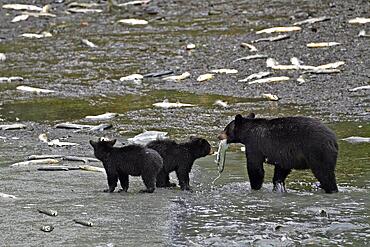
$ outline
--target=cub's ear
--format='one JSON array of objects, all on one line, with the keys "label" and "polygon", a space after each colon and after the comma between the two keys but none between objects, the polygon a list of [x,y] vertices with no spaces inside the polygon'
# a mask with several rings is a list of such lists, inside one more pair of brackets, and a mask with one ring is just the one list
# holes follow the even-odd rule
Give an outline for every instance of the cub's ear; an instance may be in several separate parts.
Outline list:
[{"label": "cub's ear", "polygon": [[238,114],[235,116],[235,125],[238,125],[242,123],[243,119],[242,115]]},{"label": "cub's ear", "polygon": [[254,113],[250,113],[246,118],[253,119],[255,118],[255,114]]}]

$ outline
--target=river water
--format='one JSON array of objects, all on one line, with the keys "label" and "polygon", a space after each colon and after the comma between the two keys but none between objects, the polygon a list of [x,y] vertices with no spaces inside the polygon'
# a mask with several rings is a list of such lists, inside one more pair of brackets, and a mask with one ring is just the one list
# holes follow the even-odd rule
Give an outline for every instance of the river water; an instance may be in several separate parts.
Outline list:
[{"label": "river water", "polygon": [[[196,161],[191,174],[192,193],[173,189],[158,189],[152,194],[139,194],[144,185],[139,178],[130,178],[129,193],[102,193],[107,185],[104,173],[77,170],[52,172],[38,171],[38,166],[10,167],[12,163],[26,160],[30,154],[57,154],[93,157],[93,152],[87,141],[104,136],[118,139],[119,144],[145,130],[166,131],[171,138],[181,141],[192,135],[204,136],[217,150],[217,135],[236,113],[247,114],[252,111],[263,117],[302,115],[319,118],[337,133],[338,139],[353,136],[370,137],[367,90],[349,93],[348,89],[368,81],[368,44],[365,39],[354,38],[362,27],[347,26],[345,18],[364,15],[369,8],[369,2],[343,1],[283,1],[153,1],[150,11],[141,6],[107,12],[105,1],[98,7],[105,11],[100,14],[65,14],[66,3],[52,2],[52,12],[57,14],[57,18],[43,19],[34,18],[18,23],[9,23],[18,12],[1,10],[1,33],[0,51],[6,54],[7,60],[0,63],[0,76],[23,76],[24,82],[0,82],[0,124],[22,123],[27,125],[27,129],[0,131],[0,192],[16,196],[16,198],[0,198],[0,246],[367,246],[370,242],[370,149],[368,143],[352,144],[338,140],[340,151],[336,171],[339,193],[328,195],[317,189],[311,171],[293,171],[287,178],[287,194],[272,193],[272,166],[265,165],[266,174],[264,186],[260,191],[251,191],[246,170],[246,159],[240,145],[233,145],[228,149],[225,169],[218,181],[211,183],[218,175],[214,156],[207,156]],[[345,60],[347,67],[338,75],[323,75],[305,76],[307,83],[302,84],[292,81],[282,84],[247,86],[236,81],[265,68],[265,60],[245,63],[231,63],[236,59],[251,54],[240,48],[240,43],[255,39],[254,30],[277,25],[287,25],[294,20],[328,14],[333,19],[302,32],[302,36],[293,34],[290,40],[282,43],[256,43],[259,49],[284,61],[298,55],[311,65]],[[102,132],[74,131],[54,128],[55,124],[65,122],[85,124],[98,124],[84,120],[84,116],[101,114],[106,112],[119,112],[119,116],[106,122],[113,124],[113,128]],[[171,69],[176,75],[188,71],[192,73],[191,78],[182,82],[165,82],[158,78],[146,78],[142,83],[120,82],[118,78],[134,73],[157,72]],[[310,51],[302,47],[309,37],[330,40],[335,37],[346,45],[338,48]],[[205,83],[196,83],[195,77],[212,69],[225,67],[239,69],[238,75],[220,75]],[[37,139],[44,132],[52,139],[59,139],[80,144],[72,147],[51,147]],[[194,107],[173,109],[154,108],[152,104],[165,100],[194,104]],[[116,23],[120,18],[147,18],[151,23],[143,27],[127,27]],[[33,94],[15,90],[20,84],[56,90],[53,94]],[[40,32],[45,30],[51,32],[53,37],[35,41],[17,36],[25,32]],[[259,97],[262,92],[277,93],[282,99],[277,102],[271,102]],[[56,217],[40,214],[37,209],[54,209],[59,213]],[[90,49],[81,43],[81,38],[86,38],[98,45],[98,49]],[[93,228],[75,224],[75,219],[92,221]],[[46,225],[52,225],[55,229],[48,234],[39,229]],[[191,52],[184,50],[187,43],[195,43],[197,48]],[[217,99],[229,102],[226,108],[214,104]],[[79,166],[80,162],[62,161],[62,165]],[[293,71],[288,76],[298,77],[300,73]],[[32,1],[41,6],[49,1]],[[101,163],[90,163],[101,168]],[[16,1],[0,1],[4,4]],[[155,9],[156,15],[149,14]],[[177,181],[173,173],[171,179]]]}]

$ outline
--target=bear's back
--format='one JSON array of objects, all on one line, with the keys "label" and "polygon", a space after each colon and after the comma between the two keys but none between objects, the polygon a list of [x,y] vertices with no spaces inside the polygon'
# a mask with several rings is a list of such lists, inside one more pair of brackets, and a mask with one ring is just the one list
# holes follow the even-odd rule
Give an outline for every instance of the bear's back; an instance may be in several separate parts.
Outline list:
[{"label": "bear's back", "polygon": [[267,120],[267,128],[271,136],[275,138],[289,138],[287,139],[297,138],[303,140],[319,140],[326,141],[324,140],[336,141],[336,137],[333,131],[331,130],[318,120],[312,118],[306,117],[288,117],[278,118]]}]

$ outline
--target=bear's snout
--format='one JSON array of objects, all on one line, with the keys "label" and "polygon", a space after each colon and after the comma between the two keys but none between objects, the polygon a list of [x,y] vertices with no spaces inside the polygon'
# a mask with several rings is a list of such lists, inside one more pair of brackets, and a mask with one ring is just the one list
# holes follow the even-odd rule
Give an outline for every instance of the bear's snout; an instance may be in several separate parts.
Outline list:
[{"label": "bear's snout", "polygon": [[227,136],[225,132],[224,131],[222,132],[218,135],[218,139],[221,140],[227,139]]}]

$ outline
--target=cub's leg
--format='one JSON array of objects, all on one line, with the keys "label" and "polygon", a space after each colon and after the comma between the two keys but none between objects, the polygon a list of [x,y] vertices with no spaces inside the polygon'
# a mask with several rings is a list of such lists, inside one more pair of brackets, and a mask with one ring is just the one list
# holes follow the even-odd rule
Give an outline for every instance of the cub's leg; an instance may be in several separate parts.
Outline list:
[{"label": "cub's leg", "polygon": [[120,182],[122,189],[118,191],[121,192],[127,192],[129,187],[129,175],[125,174],[120,174],[119,177]]}]

